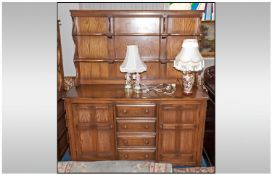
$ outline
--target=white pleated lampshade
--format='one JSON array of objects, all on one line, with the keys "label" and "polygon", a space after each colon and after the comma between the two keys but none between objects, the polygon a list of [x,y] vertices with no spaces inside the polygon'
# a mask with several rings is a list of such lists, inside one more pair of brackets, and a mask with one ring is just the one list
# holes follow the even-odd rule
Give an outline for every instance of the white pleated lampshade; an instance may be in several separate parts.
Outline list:
[{"label": "white pleated lampshade", "polygon": [[185,39],[183,42],[181,51],[179,53],[176,57],[174,61],[174,66],[177,70],[184,71],[199,71],[203,69],[204,67],[204,62],[203,58],[199,52],[198,43],[196,39]]},{"label": "white pleated lampshade", "polygon": [[138,47],[137,45],[128,45],[127,47],[126,56],[123,62],[120,67],[120,70],[121,72],[136,73],[136,72],[139,73],[146,71],[147,68],[145,64],[141,59],[139,54]]}]

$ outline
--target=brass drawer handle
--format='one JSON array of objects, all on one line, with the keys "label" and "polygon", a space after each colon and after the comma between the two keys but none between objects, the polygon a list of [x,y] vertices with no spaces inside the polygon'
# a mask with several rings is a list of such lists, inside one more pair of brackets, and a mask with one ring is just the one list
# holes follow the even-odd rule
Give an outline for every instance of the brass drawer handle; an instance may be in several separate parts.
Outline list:
[{"label": "brass drawer handle", "polygon": [[147,109],[145,109],[145,113],[149,113],[149,110]]},{"label": "brass drawer handle", "polygon": [[145,144],[148,145],[150,143],[148,139],[145,139]]},{"label": "brass drawer handle", "polygon": [[122,128],[127,129],[127,125],[126,124],[122,126],[124,127]]},{"label": "brass drawer handle", "polygon": [[149,155],[147,154],[145,154],[145,158],[149,158]]},{"label": "brass drawer handle", "polygon": [[147,129],[150,127],[146,124],[145,127]]},{"label": "brass drawer handle", "polygon": [[125,110],[124,108],[123,113],[125,113],[126,115],[127,111],[126,108]]},{"label": "brass drawer handle", "polygon": [[124,157],[126,160],[128,158],[128,154],[125,154]]}]

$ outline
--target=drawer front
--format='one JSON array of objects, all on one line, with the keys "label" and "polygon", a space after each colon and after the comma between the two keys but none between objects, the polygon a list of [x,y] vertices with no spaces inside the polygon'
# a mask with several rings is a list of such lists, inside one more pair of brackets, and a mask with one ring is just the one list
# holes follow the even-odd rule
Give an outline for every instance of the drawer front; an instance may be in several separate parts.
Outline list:
[{"label": "drawer front", "polygon": [[150,121],[136,120],[118,120],[117,123],[117,128],[119,132],[155,132],[156,130],[155,120]]},{"label": "drawer front", "polygon": [[128,150],[130,151],[124,150],[118,150],[118,154],[119,160],[155,160],[155,150]]},{"label": "drawer front", "polygon": [[133,136],[124,136],[116,138],[118,139],[118,146],[156,146],[155,143],[155,136],[148,137],[146,136],[135,136],[131,135]]},{"label": "drawer front", "polygon": [[116,106],[117,110],[117,116],[120,117],[136,117],[134,116],[143,117],[155,117],[155,112],[156,106],[154,105],[122,105],[118,105]]}]

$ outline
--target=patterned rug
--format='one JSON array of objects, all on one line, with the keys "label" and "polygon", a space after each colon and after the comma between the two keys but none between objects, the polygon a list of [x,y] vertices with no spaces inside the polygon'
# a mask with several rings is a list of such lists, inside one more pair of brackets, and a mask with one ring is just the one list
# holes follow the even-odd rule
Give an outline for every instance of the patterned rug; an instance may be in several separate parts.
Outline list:
[{"label": "patterned rug", "polygon": [[61,161],[63,162],[58,162],[58,173],[172,173],[172,164],[166,163],[158,163],[146,161],[99,161],[95,162],[79,161]]},{"label": "patterned rug", "polygon": [[206,174],[211,173],[215,173],[215,167],[193,167],[189,168],[173,168],[173,173],[195,173],[199,174],[203,173]]}]

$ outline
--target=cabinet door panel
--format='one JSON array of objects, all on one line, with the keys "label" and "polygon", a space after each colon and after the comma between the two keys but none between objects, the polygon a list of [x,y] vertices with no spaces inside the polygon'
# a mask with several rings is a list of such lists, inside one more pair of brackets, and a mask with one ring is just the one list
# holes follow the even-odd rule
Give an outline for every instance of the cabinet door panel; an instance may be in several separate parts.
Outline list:
[{"label": "cabinet door panel", "polygon": [[74,119],[75,127],[76,125],[75,139],[77,154],[77,160],[99,160],[110,159],[110,160],[114,159],[114,147],[115,149],[114,140],[114,135],[113,114],[113,110],[111,105],[98,104],[79,104],[73,106]]},{"label": "cabinet door panel", "polygon": [[200,104],[184,104],[182,105],[162,105],[160,108],[160,112],[159,121],[160,125],[159,132],[159,154],[158,158],[162,161],[169,161],[175,164],[186,165],[197,165],[197,153],[201,147],[199,140],[201,133],[199,132],[200,110]]}]

